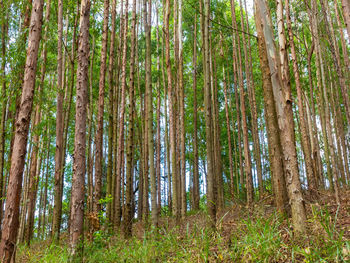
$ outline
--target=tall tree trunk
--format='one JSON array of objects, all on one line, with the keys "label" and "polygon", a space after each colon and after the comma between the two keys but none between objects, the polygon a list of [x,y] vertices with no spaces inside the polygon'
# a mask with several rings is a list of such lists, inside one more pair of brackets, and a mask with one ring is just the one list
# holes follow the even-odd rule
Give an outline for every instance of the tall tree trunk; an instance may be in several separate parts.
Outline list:
[{"label": "tall tree trunk", "polygon": [[178,78],[179,100],[179,112],[180,128],[181,132],[180,137],[180,144],[181,154],[180,152],[181,160],[181,170],[180,174],[181,176],[180,180],[181,210],[181,217],[184,218],[186,214],[187,207],[186,194],[186,157],[185,134],[185,108],[184,95],[185,97],[183,78],[183,42],[182,17],[183,7],[182,0],[179,0],[178,3],[178,59]]},{"label": "tall tree trunk", "polygon": [[88,146],[87,153],[87,176],[88,194],[87,199],[88,221],[87,226],[89,230],[89,239],[92,240],[92,236],[94,231],[95,231],[96,219],[98,219],[98,215],[94,215],[93,188],[94,190],[93,173],[94,157],[92,141],[93,133],[93,125],[94,127],[93,118],[93,73],[94,65],[95,43],[95,38],[93,35],[92,44],[92,48],[90,52],[90,61],[89,84],[89,89],[87,111],[88,109],[88,137],[87,148]]},{"label": "tall tree trunk", "polygon": [[174,97],[174,93],[172,81],[171,63],[170,56],[170,41],[169,28],[170,6],[170,0],[166,0],[166,10],[164,18],[165,28],[165,49],[166,53],[165,55],[166,59],[167,77],[168,81],[167,85],[168,89],[169,116],[169,127],[171,159],[171,168],[173,185],[173,194],[172,198],[173,206],[173,212],[177,218],[179,214],[178,193],[178,186],[176,182],[178,179],[178,175],[176,165],[176,120],[174,110],[174,106],[175,102]]},{"label": "tall tree trunk", "polygon": [[85,174],[86,168],[85,164],[86,144],[86,115],[87,97],[88,89],[89,39],[90,0],[82,0],[81,2],[79,46],[78,47],[78,61],[76,95],[75,139],[74,148],[73,170],[71,204],[71,214],[70,219],[71,223],[70,230],[70,253],[73,258],[80,258],[83,239],[84,211]]},{"label": "tall tree trunk", "polygon": [[135,51],[136,28],[136,0],[133,0],[132,22],[131,31],[131,42],[130,65],[129,90],[129,123],[128,130],[127,149],[126,172],[126,206],[124,218],[124,237],[130,237],[132,232],[132,223],[133,215],[132,210],[133,188],[133,172],[134,150],[134,126],[135,104],[134,94],[135,92],[134,84],[135,70]]},{"label": "tall tree trunk", "polygon": [[20,199],[24,166],[25,162],[26,148],[34,95],[37,64],[38,53],[41,36],[43,9],[43,0],[34,0],[30,22],[28,48],[26,63],[22,93],[20,106],[18,110],[18,117],[16,121],[16,128],[14,138],[13,149],[11,159],[10,173],[6,201],[5,214],[2,229],[2,234],[0,246],[0,258],[3,263],[11,262],[11,260],[15,261],[15,256],[14,252],[18,228]]},{"label": "tall tree trunk", "polygon": [[101,53],[101,60],[99,86],[98,106],[97,125],[96,137],[95,141],[96,147],[95,151],[96,156],[95,163],[95,178],[94,201],[94,210],[98,215],[101,210],[101,203],[100,203],[102,187],[102,178],[103,144],[103,119],[104,111],[105,81],[106,69],[107,55],[108,33],[109,7],[109,0],[104,0],[104,7],[102,36]]},{"label": "tall tree trunk", "polygon": [[158,222],[157,201],[156,176],[155,172],[154,159],[154,151],[153,128],[153,109],[152,100],[153,102],[152,90],[151,61],[151,19],[152,1],[148,0],[149,1],[145,0],[144,13],[145,27],[146,51],[145,65],[146,77],[146,102],[147,106],[146,121],[148,151],[150,183],[151,183],[151,201],[152,211],[151,216],[153,225],[157,226]]},{"label": "tall tree trunk", "polygon": [[[248,36],[248,42],[249,52],[247,53],[245,42],[245,33],[243,36],[243,45],[245,57],[246,72],[247,80],[248,95],[251,112],[252,121],[251,119],[252,132],[254,151],[254,157],[256,165],[256,169],[258,180],[259,194],[259,198],[261,197],[264,191],[263,181],[262,174],[261,155],[260,148],[260,142],[258,128],[258,117],[256,101],[255,92],[255,86],[253,77],[252,66],[252,62],[251,45],[250,36]],[[245,25],[245,27],[242,27],[242,31],[244,31],[250,34],[250,29],[248,19],[248,14],[246,4],[246,0],[244,0],[245,12],[245,23],[241,23],[242,26]],[[242,20],[244,19],[243,10],[243,6],[241,0],[240,0],[241,10],[241,14]]]},{"label": "tall tree trunk", "polygon": [[232,149],[231,138],[231,129],[229,115],[228,102],[227,85],[226,78],[225,65],[223,68],[223,82],[225,101],[225,110],[226,122],[228,141],[229,161],[230,182],[230,188],[231,198],[233,201],[234,195],[234,184],[233,165]]},{"label": "tall tree trunk", "polygon": [[199,210],[200,190],[199,180],[198,147],[198,133],[197,129],[198,124],[197,107],[197,16],[195,13],[194,24],[194,29],[193,52],[193,127],[194,125],[193,144],[194,159],[193,166],[193,210]]},{"label": "tall tree trunk", "polygon": [[[113,119],[114,107],[113,101],[114,103],[114,78],[113,71],[114,65],[115,47],[116,15],[116,0],[112,0],[111,15],[111,32],[109,52],[108,77],[109,89],[108,100],[109,104],[108,123],[108,154],[107,177],[107,196],[113,196],[112,184],[113,180],[112,178],[113,172],[113,134],[117,132],[114,130]],[[107,203],[106,215],[110,223],[112,223],[112,202]]]},{"label": "tall tree trunk", "polygon": [[125,9],[123,31],[123,44],[122,53],[121,76],[121,97],[120,112],[118,138],[118,145],[117,164],[116,177],[115,208],[115,227],[119,227],[121,222],[122,209],[121,206],[121,186],[122,170],[122,166],[124,166],[122,161],[122,157],[124,153],[124,143],[123,145],[124,137],[124,126],[125,110],[126,74],[126,68],[127,60],[126,62],[127,54],[127,43],[128,21],[128,0],[125,0]]},{"label": "tall tree trunk", "polygon": [[[7,102],[8,98],[6,92],[7,94],[6,79],[6,70],[5,72],[6,64],[6,46],[8,35],[8,18],[6,14],[6,17],[2,17],[3,21],[1,27],[1,43],[2,47],[1,54],[2,54],[1,73],[0,80],[1,78],[1,98],[2,96],[1,102],[0,129],[0,225],[1,225],[3,214],[3,197],[4,199],[3,193],[5,193],[4,163],[5,149],[6,124],[6,120]],[[4,1],[2,0],[0,3],[0,7],[2,10],[6,10]],[[1,231],[0,238],[1,238],[2,233]]]},{"label": "tall tree trunk", "polygon": [[285,0],[286,16],[289,38],[289,43],[291,50],[291,57],[293,66],[293,70],[295,81],[296,88],[297,92],[297,102],[300,121],[301,140],[305,161],[305,165],[308,182],[308,186],[310,191],[313,196],[317,196],[317,189],[313,167],[312,163],[311,154],[311,148],[309,136],[307,130],[306,120],[305,116],[303,103],[302,96],[302,90],[298,65],[297,56],[294,40],[294,35],[292,29],[292,23],[291,19],[290,14],[289,0]]},{"label": "tall tree trunk", "polygon": [[[258,21],[261,23],[268,55],[268,60],[271,73],[271,79],[276,109],[280,131],[280,137],[283,148],[282,148],[284,159],[285,177],[287,185],[288,195],[290,200],[293,226],[296,234],[300,234],[306,231],[306,216],[303,197],[302,195],[298,167],[297,156],[295,143],[294,124],[292,106],[291,93],[290,86],[285,86],[287,79],[285,79],[286,73],[286,69],[285,60],[281,59],[278,54],[276,48],[273,35],[271,18],[265,0],[255,0],[255,3],[259,12]],[[281,30],[283,23],[283,18],[279,16],[279,35],[282,39],[280,44],[282,53],[286,51],[283,45],[285,45],[283,32]],[[280,1],[278,7],[280,9],[277,14],[281,14],[282,7]],[[281,69],[284,67],[283,74]],[[284,63],[281,65],[281,60]]]},{"label": "tall tree trunk", "polygon": [[[156,112],[157,124],[157,135],[156,152],[156,168],[157,190],[157,205],[158,217],[160,216],[161,210],[161,156],[161,122],[160,118],[161,108],[160,110],[161,104],[161,98],[160,81],[160,77],[158,74],[157,79],[157,108]],[[158,19],[159,15],[157,10],[156,15],[156,21],[157,29],[156,27],[157,49],[157,72],[159,75],[160,71],[160,58],[159,45],[160,41],[159,36],[159,30]]]},{"label": "tall tree trunk", "polygon": [[[30,247],[30,242],[32,238],[33,234],[34,225],[35,207],[39,177],[40,174],[41,160],[38,162],[40,151],[40,143],[38,134],[35,134],[33,141],[34,147],[31,156],[31,165],[29,173],[29,181],[27,207],[26,211],[27,217],[24,230],[25,231],[24,235],[26,244]],[[37,127],[41,119],[41,115],[39,111],[39,105],[37,105],[35,114],[34,127]]]},{"label": "tall tree trunk", "polygon": [[[212,65],[211,68],[212,74],[211,78],[212,82],[211,89],[212,87],[212,98],[213,120],[214,152],[215,168],[216,186],[215,191],[217,203],[217,209],[223,210],[224,206],[224,188],[222,172],[222,163],[221,150],[220,135],[221,131],[220,130],[219,119],[218,96],[217,77],[216,56],[215,52],[211,47],[211,61]],[[212,41],[210,40],[210,46]]]},{"label": "tall tree trunk", "polygon": [[215,229],[216,223],[216,211],[215,188],[215,180],[213,148],[212,112],[211,103],[211,86],[210,56],[209,33],[210,2],[210,0],[204,0],[204,4],[203,8],[204,12],[202,15],[204,20],[202,31],[204,43],[203,44],[203,53],[204,75],[204,93],[205,115],[205,123],[207,151],[207,205],[210,218],[210,226]]},{"label": "tall tree trunk", "polygon": [[[116,210],[118,203],[116,198],[117,192],[117,177],[118,155],[119,151],[118,144],[118,139],[119,131],[118,127],[119,115],[119,103],[121,91],[120,88],[120,79],[121,63],[122,55],[124,24],[123,14],[124,10],[124,2],[125,1],[121,0],[120,6],[121,6],[120,18],[119,37],[118,39],[119,41],[117,54],[119,54],[117,61],[116,70],[115,82],[113,93],[114,91],[113,100],[113,108],[114,106],[113,115],[113,159],[112,188],[112,193],[113,201],[111,206],[111,210],[113,226],[116,227],[117,215]],[[118,185],[119,192],[120,189]]]},{"label": "tall tree trunk", "polygon": [[[241,52],[239,42],[239,36],[236,30],[235,31],[236,36],[235,40],[238,44],[238,50],[236,50],[236,57],[238,57],[238,61],[239,65],[238,73],[240,101],[240,105],[242,117],[241,119],[242,123],[243,138],[244,154],[244,165],[246,178],[247,200],[247,205],[250,206],[253,201],[254,193],[252,175],[252,166],[249,145],[248,131],[246,111],[245,102],[245,95],[243,79],[242,60],[241,56]],[[234,9],[235,4],[235,0],[231,0],[231,4],[232,16],[234,18],[236,17],[235,8]],[[233,22],[234,27],[232,28],[237,29],[236,21],[235,18]],[[245,47],[245,39],[243,44]]]},{"label": "tall tree trunk", "polygon": [[[239,106],[239,98],[237,90],[238,81],[237,78],[237,74],[238,70],[237,68],[238,63],[236,41],[236,31],[237,26],[236,22],[235,17],[234,15],[231,15],[232,19],[232,25],[233,31],[232,31],[233,53],[233,65],[234,83],[235,103],[236,109],[237,125],[238,143],[237,141],[238,147],[239,162],[240,178],[240,183],[242,192],[244,192],[244,168],[242,156],[241,135],[241,124],[240,126],[241,120]],[[232,0],[230,1],[231,5],[231,14],[235,13],[234,7],[234,3]],[[239,187],[237,190],[238,194],[239,192]]]},{"label": "tall tree trunk", "polygon": [[64,148],[63,143],[64,126],[63,105],[64,92],[63,85],[63,70],[62,53],[63,31],[63,0],[58,0],[58,44],[57,67],[57,101],[56,124],[56,143],[55,162],[55,166],[54,201],[53,222],[52,233],[53,239],[59,239],[59,235],[61,222],[62,212],[62,192],[61,183],[63,156],[64,156],[63,149]]}]

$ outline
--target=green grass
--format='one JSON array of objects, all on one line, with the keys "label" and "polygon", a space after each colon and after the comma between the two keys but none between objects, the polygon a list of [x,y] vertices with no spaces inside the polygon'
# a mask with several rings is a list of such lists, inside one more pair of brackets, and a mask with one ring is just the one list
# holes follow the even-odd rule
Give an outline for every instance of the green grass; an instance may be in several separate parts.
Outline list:
[{"label": "green grass", "polygon": [[[94,243],[84,243],[84,262],[198,262],[350,262],[350,243],[336,229],[336,216],[332,217],[326,210],[313,210],[313,216],[309,221],[309,226],[319,225],[320,229],[317,234],[310,234],[298,239],[294,238],[289,230],[288,222],[282,220],[275,215],[264,217],[252,217],[229,222],[218,231],[214,232],[205,227],[201,228],[194,224],[191,228],[189,223],[182,225],[182,229],[176,228],[168,229],[167,227],[149,230],[142,238],[133,238],[126,240],[118,236],[99,232],[95,233]],[[42,262],[53,263],[65,262],[69,261],[69,251],[66,245],[54,245],[46,246],[38,241],[29,249],[24,246],[19,246],[17,258],[21,262]]]}]

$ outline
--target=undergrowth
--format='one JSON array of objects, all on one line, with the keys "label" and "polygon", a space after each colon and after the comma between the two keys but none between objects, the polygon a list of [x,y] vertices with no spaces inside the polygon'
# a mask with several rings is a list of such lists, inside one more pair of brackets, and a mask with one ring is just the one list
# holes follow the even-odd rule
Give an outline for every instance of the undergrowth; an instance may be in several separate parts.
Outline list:
[{"label": "undergrowth", "polygon": [[[181,229],[177,227],[171,229],[164,226],[158,229],[151,229],[141,238],[134,237],[126,240],[115,234],[107,234],[107,230],[94,233],[94,242],[84,244],[84,262],[177,262],[350,262],[350,242],[343,237],[343,233],[336,230],[336,224],[337,216],[333,217],[325,210],[313,208],[312,219],[309,219],[309,226],[319,226],[316,232],[310,229],[309,234],[298,238],[293,237],[289,227],[289,223],[274,214],[266,217],[249,217],[221,226],[218,231],[213,231],[208,228],[200,227],[195,224],[191,228],[189,223],[183,225]],[[17,253],[17,262],[35,262],[56,263],[69,261],[69,251],[67,245],[63,242],[59,245],[52,244],[48,246],[42,245],[43,241],[37,241],[30,249],[25,246],[19,246]],[[223,227],[230,230],[224,231]]]}]

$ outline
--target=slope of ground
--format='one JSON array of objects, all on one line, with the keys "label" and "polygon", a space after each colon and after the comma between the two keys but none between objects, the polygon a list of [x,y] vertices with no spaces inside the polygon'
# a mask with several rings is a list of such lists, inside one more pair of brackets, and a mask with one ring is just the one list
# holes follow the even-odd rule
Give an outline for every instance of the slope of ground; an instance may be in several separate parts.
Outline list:
[{"label": "slope of ground", "polygon": [[[271,197],[267,197],[250,209],[237,205],[218,213],[217,228],[216,232],[206,228],[208,217],[204,211],[191,214],[181,221],[180,226],[175,226],[174,219],[169,217],[161,217],[159,230],[151,229],[146,230],[143,224],[139,222],[135,223],[133,229],[133,239],[125,240],[117,234],[107,234],[107,230],[95,233],[93,243],[87,242],[84,246],[84,262],[350,262],[350,191],[342,191],[341,196],[341,207],[337,206],[332,195],[326,192],[321,194],[318,203],[306,203],[308,215],[308,233],[302,237],[295,238],[292,233],[289,220],[278,217],[274,211]],[[51,244],[47,241],[37,241],[29,248],[22,246],[17,250],[17,262],[67,262],[69,258],[67,239],[63,239],[60,245]]]}]

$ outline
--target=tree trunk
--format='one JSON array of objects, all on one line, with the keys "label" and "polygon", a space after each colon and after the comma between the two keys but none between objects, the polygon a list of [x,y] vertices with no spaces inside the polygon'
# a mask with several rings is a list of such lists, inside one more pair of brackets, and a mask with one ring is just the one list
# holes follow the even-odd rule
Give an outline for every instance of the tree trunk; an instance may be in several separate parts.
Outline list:
[{"label": "tree trunk", "polygon": [[170,49],[169,23],[170,11],[170,0],[166,0],[166,10],[164,18],[165,28],[165,47],[166,55],[165,53],[166,61],[167,74],[168,84],[167,82],[168,90],[169,116],[169,127],[171,159],[171,168],[173,185],[173,193],[172,200],[173,208],[172,210],[175,216],[178,218],[180,208],[178,202],[178,194],[179,190],[176,182],[178,179],[178,175],[176,165],[176,120],[174,114],[174,106],[175,102],[174,97],[174,91],[172,85],[172,74],[171,70]]},{"label": "tree trunk", "polygon": [[[113,73],[115,50],[115,38],[116,24],[115,26],[116,18],[116,0],[112,0],[111,15],[111,32],[109,54],[108,74],[109,92],[109,96],[108,100],[109,104],[108,123],[108,154],[107,177],[107,196],[111,197],[113,193],[112,186],[113,178],[112,180],[113,170],[113,134],[117,132],[112,128],[114,127],[113,122],[113,117],[114,107],[113,103],[114,99],[114,77]],[[111,224],[112,222],[112,202],[107,203],[106,216]]]},{"label": "tree trunk", "polygon": [[[5,69],[6,65],[6,44],[8,36],[8,16],[2,21],[1,30],[1,36],[2,34],[1,40],[2,50],[1,52],[2,56],[1,71],[2,73],[0,77],[2,85],[1,88],[1,107],[2,105],[0,116],[0,225],[1,225],[3,214],[3,197],[4,199],[3,193],[5,193],[4,172],[4,165],[5,147],[6,125],[6,120],[7,102],[8,98],[6,92],[7,94],[6,79],[6,73]],[[0,2],[0,6],[2,10],[6,10],[3,0]],[[0,233],[0,239],[2,234]]]},{"label": "tree trunk", "polygon": [[125,98],[126,97],[125,93],[126,87],[126,74],[127,42],[128,20],[128,0],[125,0],[125,12],[123,20],[124,20],[123,25],[123,44],[122,53],[121,76],[121,97],[119,125],[118,138],[118,144],[117,165],[116,176],[115,209],[115,227],[119,227],[121,222],[122,209],[121,208],[121,187],[122,167],[123,163],[122,162],[122,157],[124,150],[124,146],[123,142],[124,136]]},{"label": "tree trunk", "polygon": [[[252,121],[251,119],[252,132],[254,151],[254,157],[256,165],[256,170],[258,179],[259,195],[259,199],[263,195],[264,189],[262,174],[261,155],[260,146],[260,142],[258,128],[258,117],[256,101],[255,92],[255,86],[253,77],[252,66],[252,62],[251,45],[250,36],[248,36],[248,41],[249,53],[247,53],[245,42],[245,33],[243,36],[243,45],[245,57],[246,73],[247,79],[248,97],[251,111],[251,115]],[[242,30],[250,34],[250,29],[248,19],[248,14],[246,5],[246,1],[244,0],[245,12],[245,23],[241,23],[242,26],[245,25],[245,27],[242,27]],[[243,12],[242,4],[241,0],[240,0],[241,10],[241,14],[242,20],[244,19]]]},{"label": "tree trunk", "polygon": [[228,102],[227,85],[226,78],[225,65],[223,68],[223,82],[225,101],[225,110],[226,122],[228,141],[229,161],[230,182],[230,188],[231,198],[233,201],[234,195],[234,184],[233,165],[232,149],[231,138],[231,129],[229,115]]},{"label": "tree trunk", "polygon": [[96,156],[95,163],[95,178],[94,201],[94,212],[99,214],[101,210],[101,203],[100,203],[102,187],[102,178],[103,144],[103,119],[104,111],[105,81],[106,69],[107,55],[108,33],[109,5],[109,0],[104,0],[103,28],[102,31],[101,57],[100,75],[99,84],[98,109],[97,121],[96,142],[95,140],[96,147],[95,151]]},{"label": "tree trunk", "polygon": [[[288,195],[290,200],[293,226],[296,234],[300,234],[306,231],[306,216],[303,197],[301,191],[295,142],[294,125],[290,86],[285,86],[287,79],[285,79],[286,68],[285,61],[279,58],[274,41],[271,18],[265,0],[255,0],[256,6],[259,13],[258,20],[262,27],[268,55],[268,60],[271,73],[271,79],[276,110],[278,118],[278,123],[280,130],[280,136],[281,142],[284,147],[282,148],[284,159],[285,177],[287,185]],[[283,26],[283,18],[279,16],[279,35],[282,41],[280,41],[282,54],[286,51],[283,45],[285,45],[283,32],[280,30]],[[281,3],[279,2],[277,14],[281,14],[282,8]],[[284,74],[281,70],[282,65],[283,65],[284,69]],[[283,64],[281,65],[282,60]]]},{"label": "tree trunk", "polygon": [[285,0],[286,15],[287,23],[289,38],[289,43],[291,50],[291,57],[293,66],[293,70],[295,81],[296,88],[297,92],[297,102],[300,121],[301,141],[303,151],[305,160],[305,165],[308,183],[308,187],[312,196],[317,197],[317,189],[312,161],[311,156],[311,148],[309,136],[307,130],[306,120],[305,116],[303,103],[302,96],[302,90],[298,65],[297,56],[294,40],[294,35],[292,29],[292,23],[291,19],[290,14],[289,0]]},{"label": "tree trunk", "polygon": [[[248,132],[246,112],[245,101],[245,95],[243,79],[242,63],[241,52],[239,42],[239,36],[236,29],[235,32],[236,36],[235,40],[238,44],[238,51],[236,48],[236,57],[238,57],[238,61],[239,65],[238,73],[240,101],[240,105],[242,117],[241,119],[242,123],[243,138],[244,154],[244,165],[246,177],[247,201],[247,205],[250,206],[253,201],[254,193],[252,175],[252,166],[249,147],[249,143]],[[231,9],[232,17],[234,18],[236,17],[235,8],[234,9],[235,4],[235,0],[231,0]],[[235,30],[237,27],[235,18],[232,25]],[[245,46],[245,39],[243,44]]]},{"label": "tree trunk", "polygon": [[19,211],[23,172],[25,162],[26,148],[34,95],[38,53],[41,36],[43,9],[43,0],[34,0],[30,22],[28,48],[26,63],[22,93],[20,106],[18,110],[18,117],[16,121],[16,128],[14,138],[13,149],[11,159],[10,173],[6,201],[5,215],[2,227],[2,234],[0,246],[0,258],[3,263],[11,262],[11,259],[15,260],[14,252],[19,220]]},{"label": "tree trunk", "polygon": [[[239,163],[240,179],[241,191],[244,192],[244,167],[242,158],[241,133],[241,126],[240,124],[241,122],[239,106],[239,99],[237,89],[238,82],[237,78],[238,66],[237,56],[236,37],[236,26],[237,28],[235,17],[233,14],[235,13],[234,6],[234,2],[231,1],[231,10],[232,24],[233,32],[232,30],[233,50],[233,66],[234,82],[235,104],[236,108],[237,124],[238,143],[237,141],[238,147]],[[239,187],[237,190],[238,194],[240,192]]]},{"label": "tree trunk", "polygon": [[197,129],[198,124],[197,107],[197,16],[195,13],[194,24],[194,29],[193,52],[193,127],[194,125],[193,144],[194,159],[193,168],[193,210],[199,210],[200,192],[199,178],[198,155],[198,133]]},{"label": "tree trunk", "polygon": [[56,141],[55,164],[55,173],[54,196],[54,203],[53,220],[52,235],[54,239],[59,239],[59,235],[61,222],[62,212],[62,198],[61,181],[63,157],[64,156],[63,149],[63,133],[64,129],[63,102],[64,95],[63,82],[63,72],[62,53],[63,31],[63,0],[58,0],[58,44],[57,67],[57,90],[57,102],[56,125]]},{"label": "tree trunk", "polygon": [[131,31],[131,43],[130,66],[129,89],[129,120],[127,146],[126,186],[126,208],[124,218],[124,237],[130,237],[132,232],[132,223],[133,215],[132,210],[133,188],[133,171],[134,149],[134,126],[135,104],[134,94],[135,92],[134,83],[135,71],[134,67],[135,63],[135,46],[136,32],[135,28],[137,24],[136,23],[136,0],[133,0],[132,22]]},{"label": "tree trunk", "polygon": [[[156,167],[157,189],[157,205],[158,217],[160,216],[161,210],[161,201],[162,203],[161,196],[161,122],[160,117],[161,109],[161,100],[160,79],[159,75],[157,77],[157,109],[156,113],[157,123],[157,132],[156,157]],[[158,11],[156,13],[156,23],[157,27],[156,31],[157,43],[157,70],[158,74],[160,73],[160,58],[159,45],[160,41],[159,36],[158,16],[159,18]]]},{"label": "tree trunk", "polygon": [[204,43],[203,44],[203,53],[204,75],[204,93],[205,115],[206,145],[207,143],[207,203],[208,211],[210,218],[210,226],[215,229],[216,223],[216,211],[215,188],[215,181],[213,147],[212,113],[211,104],[211,91],[210,56],[209,33],[210,2],[210,0],[205,0],[203,8],[204,14],[202,14],[204,21],[202,31]]},{"label": "tree trunk", "polygon": [[70,228],[70,253],[73,258],[80,258],[83,241],[84,210],[85,174],[86,169],[85,165],[86,143],[86,112],[88,88],[89,44],[89,30],[90,8],[90,0],[82,0],[81,2],[79,46],[78,47],[78,61],[76,95],[75,139],[74,150],[72,185],[71,206],[71,214],[70,219],[71,223]]}]

